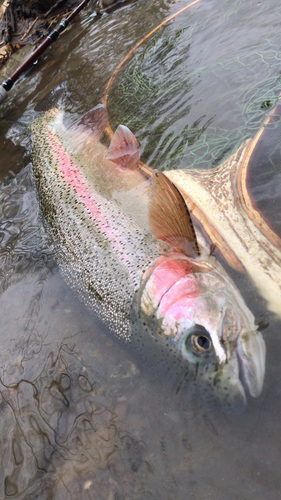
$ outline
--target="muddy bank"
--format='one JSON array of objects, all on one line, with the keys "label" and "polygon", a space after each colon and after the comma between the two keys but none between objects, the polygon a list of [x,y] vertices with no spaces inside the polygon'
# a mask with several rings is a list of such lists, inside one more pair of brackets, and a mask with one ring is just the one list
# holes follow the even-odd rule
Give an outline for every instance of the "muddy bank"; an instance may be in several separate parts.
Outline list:
[{"label": "muddy bank", "polygon": [[[81,3],[81,0],[28,0],[26,3],[21,0],[0,0],[0,68],[6,63],[10,56],[24,46],[29,45],[36,45],[54,29],[66,17]],[[122,4],[125,0],[118,1],[112,0],[93,0],[91,3],[97,12],[103,11],[113,4]]]},{"label": "muddy bank", "polygon": [[11,55],[22,47],[28,44],[34,45],[50,33],[50,30],[54,28],[73,8],[80,3],[76,0],[30,0],[24,3],[20,0],[5,0],[0,9],[0,66],[4,65]]}]

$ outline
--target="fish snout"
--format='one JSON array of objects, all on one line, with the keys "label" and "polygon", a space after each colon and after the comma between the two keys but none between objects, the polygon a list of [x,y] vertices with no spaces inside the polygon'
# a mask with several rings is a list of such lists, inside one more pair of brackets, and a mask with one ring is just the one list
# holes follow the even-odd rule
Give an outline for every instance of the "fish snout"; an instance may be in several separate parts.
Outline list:
[{"label": "fish snout", "polygon": [[259,396],[262,391],[265,373],[265,368],[266,348],[264,340],[261,333],[256,330],[249,332],[245,332],[238,337],[237,344],[237,351],[241,372],[241,377],[251,396],[255,398]]},{"label": "fish snout", "polygon": [[224,342],[223,347],[225,351],[226,357],[224,361],[217,358],[217,363],[214,367],[211,363],[205,373],[203,369],[201,374],[212,393],[212,397],[225,413],[237,414],[243,412],[247,404],[246,389],[252,397],[258,397],[262,390],[265,372],[265,344],[262,335],[255,330],[239,336],[236,342],[231,340]]}]

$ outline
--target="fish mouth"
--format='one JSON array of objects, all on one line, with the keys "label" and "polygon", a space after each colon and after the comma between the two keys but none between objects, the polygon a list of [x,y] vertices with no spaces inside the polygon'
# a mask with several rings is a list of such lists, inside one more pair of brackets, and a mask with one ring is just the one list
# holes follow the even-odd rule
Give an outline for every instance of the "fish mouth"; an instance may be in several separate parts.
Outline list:
[{"label": "fish mouth", "polygon": [[226,362],[222,364],[214,374],[212,378],[212,386],[216,401],[225,413],[236,414],[242,413],[245,409],[247,402],[246,391],[254,398],[257,398],[261,393],[263,386],[265,371],[265,361],[266,349],[264,339],[259,331],[252,331],[252,332],[239,336],[237,340],[236,349],[232,350]]},{"label": "fish mouth", "polygon": [[[245,410],[247,403],[246,390],[239,376],[240,374],[240,368],[238,359],[234,352],[232,359],[221,366],[216,367],[214,372],[211,365],[208,369],[197,373],[200,391],[200,399],[203,398],[207,404],[214,404],[222,409],[226,414],[240,414]],[[199,382],[203,380],[204,378],[203,384]]]},{"label": "fish mouth", "polygon": [[247,403],[247,399],[245,390],[243,385],[239,378],[234,376],[234,368],[236,371],[236,363],[232,361],[232,362],[227,364],[221,372],[219,370],[214,379],[214,383],[215,399],[216,401],[225,413],[233,414],[237,414],[241,413],[245,410]]},{"label": "fish mouth", "polygon": [[[234,329],[225,339],[221,326],[219,347],[224,349],[225,357],[223,361],[215,343],[214,347],[219,363],[217,374],[214,373],[213,384],[219,404],[226,413],[240,413],[245,409],[247,402],[246,394],[256,399],[261,394],[263,386],[265,374],[266,346],[262,334],[256,329],[252,316],[248,314],[243,316],[237,314],[237,318],[242,318],[234,322],[240,331],[237,337],[234,333]],[[231,315],[232,321],[235,316]]]}]

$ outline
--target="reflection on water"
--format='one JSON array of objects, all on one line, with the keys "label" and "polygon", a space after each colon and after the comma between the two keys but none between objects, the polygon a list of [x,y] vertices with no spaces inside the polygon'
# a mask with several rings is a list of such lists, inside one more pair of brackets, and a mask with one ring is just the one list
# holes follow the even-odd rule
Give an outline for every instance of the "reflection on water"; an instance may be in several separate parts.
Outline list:
[{"label": "reflection on water", "polygon": [[[69,90],[68,111],[77,116],[96,104],[113,69],[130,48],[148,31],[181,6],[182,2],[140,0],[110,15],[105,15],[97,23],[90,7],[83,12],[81,22],[77,22],[13,90],[1,109],[1,144],[0,229],[0,412],[0,498],[45,499],[152,500],[235,499],[276,500],[280,495],[280,457],[281,443],[280,420],[280,325],[267,313],[264,304],[246,277],[235,277],[257,320],[270,325],[263,331],[267,346],[267,368],[264,391],[259,399],[250,401],[247,410],[240,416],[227,416],[216,410],[204,407],[184,386],[178,394],[161,376],[151,375],[111,338],[97,319],[83,307],[62,281],[52,255],[52,247],[41,221],[28,158],[27,125],[37,116],[36,105],[61,79],[67,82]],[[203,116],[208,127],[185,153],[196,162],[196,154],[212,160],[224,154],[253,130],[253,116],[245,107],[260,80],[257,102],[275,90],[281,62],[276,47],[280,45],[280,5],[271,0],[262,3],[202,0],[198,7],[167,26],[168,39],[189,47],[187,60],[181,59],[178,70],[185,64],[194,80],[197,74],[199,82],[180,95],[187,105],[183,114],[177,107],[177,92],[171,107],[158,112],[157,119],[138,132],[143,134],[142,148],[151,141],[160,152],[164,140],[157,130],[166,134],[165,152],[175,151],[179,143],[173,140]],[[267,216],[277,220],[280,215],[277,192],[274,211],[269,208]],[[272,178],[268,176],[258,189],[271,190]],[[127,115],[120,104],[117,120]],[[168,131],[171,123],[166,119],[172,109],[172,135]],[[175,66],[165,68],[171,81]],[[274,159],[275,173],[279,177],[278,163]],[[256,124],[264,118],[262,108]],[[180,74],[182,81],[188,81],[186,74]]]},{"label": "reflection on water", "polygon": [[2,465],[2,473],[4,477],[4,495],[9,496],[31,493],[43,498],[68,498],[69,491],[76,498],[88,498],[91,491],[98,491],[99,498],[115,498],[119,491],[122,499],[122,482],[132,483],[134,475],[142,465],[143,443],[132,436],[115,421],[117,416],[107,397],[103,379],[91,368],[85,366],[79,352],[66,343],[57,350],[50,352],[43,367],[35,380],[30,381],[22,379],[16,386],[2,387],[2,433],[9,436],[5,444],[5,461]]},{"label": "reflection on water", "polygon": [[[111,121],[117,125],[120,121],[120,110],[122,110],[122,120],[133,130],[138,130],[138,139],[144,147],[142,159],[157,168],[167,169],[176,168],[184,156],[187,148],[196,142],[212,122],[212,118],[206,119],[205,113],[199,117],[191,124],[186,124],[186,118],[191,110],[191,101],[194,88],[200,83],[200,78],[190,75],[189,68],[189,54],[190,44],[186,42],[191,36],[191,30],[187,27],[171,33],[167,29],[163,28],[147,43],[142,53],[135,56],[129,66],[118,77],[117,83],[110,92],[109,111]],[[146,137],[148,128],[150,131],[149,138]]]}]

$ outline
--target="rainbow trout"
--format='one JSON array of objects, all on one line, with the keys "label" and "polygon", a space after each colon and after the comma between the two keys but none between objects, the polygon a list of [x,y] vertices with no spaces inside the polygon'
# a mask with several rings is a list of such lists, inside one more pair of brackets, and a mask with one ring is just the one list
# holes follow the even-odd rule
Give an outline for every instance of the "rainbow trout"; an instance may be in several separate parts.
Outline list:
[{"label": "rainbow trout", "polygon": [[42,114],[32,126],[33,148],[32,156],[34,175],[43,215],[57,248],[57,259],[63,275],[89,308],[94,309],[115,335],[133,349],[142,360],[151,364],[157,369],[163,369],[177,380],[184,378],[195,380],[207,400],[215,400],[227,412],[241,412],[246,405],[246,391],[254,398],[262,392],[265,368],[265,346],[261,333],[256,329],[253,316],[235,285],[213,256],[201,255],[188,210],[177,188],[163,173],[155,171],[149,181],[138,171],[139,149],[134,135],[125,126],[119,126],[108,149],[99,141],[107,123],[107,111],[102,105],[98,105],[77,122],[68,127],[63,123],[64,114],[62,110],[52,109]]}]

